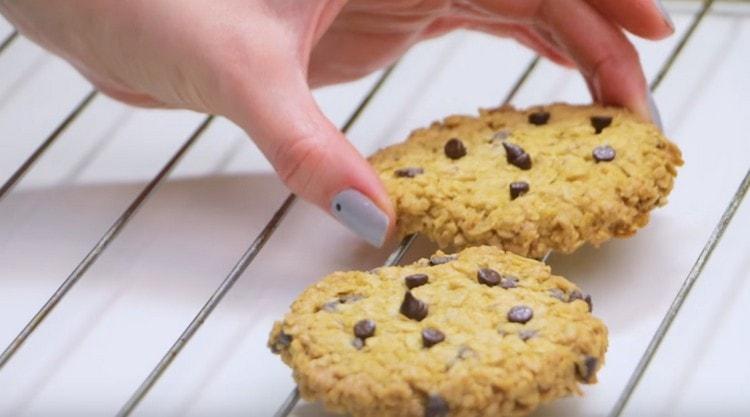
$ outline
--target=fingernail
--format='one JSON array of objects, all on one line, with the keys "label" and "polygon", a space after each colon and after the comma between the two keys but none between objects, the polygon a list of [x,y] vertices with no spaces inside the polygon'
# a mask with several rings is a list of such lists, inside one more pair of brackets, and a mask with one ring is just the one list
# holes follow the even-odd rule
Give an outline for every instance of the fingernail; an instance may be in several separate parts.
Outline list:
[{"label": "fingernail", "polygon": [[673,32],[675,29],[674,23],[671,18],[671,17],[665,8],[661,0],[654,0],[654,3],[657,8],[662,16],[662,17],[665,22],[672,30]]},{"label": "fingernail", "polygon": [[660,113],[657,106],[653,96],[650,91],[647,98],[649,111],[652,122],[662,131],[664,130],[661,118]]},{"label": "fingernail", "polygon": [[360,237],[372,245],[378,247],[382,246],[385,240],[389,222],[388,216],[381,210],[367,196],[356,190],[350,188],[339,193],[332,199],[331,206],[331,212],[336,219]]}]

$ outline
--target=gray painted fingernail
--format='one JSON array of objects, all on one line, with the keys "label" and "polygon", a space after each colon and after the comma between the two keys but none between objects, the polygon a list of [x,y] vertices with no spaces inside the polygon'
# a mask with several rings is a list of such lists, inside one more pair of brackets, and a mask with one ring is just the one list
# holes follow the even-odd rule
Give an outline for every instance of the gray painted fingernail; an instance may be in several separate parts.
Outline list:
[{"label": "gray painted fingernail", "polygon": [[332,199],[331,206],[331,212],[336,219],[370,244],[376,247],[382,246],[385,240],[386,234],[388,229],[389,219],[387,215],[365,195],[358,191],[353,189],[348,189],[339,193]]},{"label": "gray painted fingernail", "polygon": [[668,12],[665,8],[661,0],[654,0],[654,3],[657,8],[660,12],[666,24],[674,31],[675,28],[674,23],[671,18],[671,17]]},{"label": "gray painted fingernail", "polygon": [[660,113],[654,99],[652,94],[649,91],[648,96],[648,105],[651,118],[652,122],[662,131],[664,130],[661,118]]}]

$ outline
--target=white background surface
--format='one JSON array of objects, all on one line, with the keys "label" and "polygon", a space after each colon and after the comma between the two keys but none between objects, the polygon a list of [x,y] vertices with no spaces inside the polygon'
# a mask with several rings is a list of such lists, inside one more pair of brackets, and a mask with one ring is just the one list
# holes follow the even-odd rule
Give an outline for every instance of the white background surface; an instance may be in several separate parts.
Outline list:
[{"label": "white background surface", "polygon": [[[119,409],[186,326],[288,194],[255,147],[240,130],[224,120],[216,121],[117,239],[0,374],[0,416],[55,415],[112,415]],[[587,387],[585,397],[563,400],[540,410],[536,416],[594,416],[608,413],[659,322],[750,164],[750,139],[746,127],[750,113],[750,5],[718,4],[700,27],[656,94],[668,135],[680,145],[686,159],[667,207],[655,211],[650,225],[633,238],[550,258],[551,267],[593,294],[596,314],[611,328],[610,349],[598,385]],[[0,206],[0,349],[5,347],[204,117],[190,112],[134,110],[99,96]],[[264,347],[271,324],[305,286],[336,269],[368,269],[382,263],[395,243],[375,251],[307,204],[299,201],[252,265],[138,409],[136,415],[222,415],[271,416],[293,386],[289,370]],[[625,412],[633,416],[750,415],[750,239],[750,203],[743,204]],[[409,53],[348,135],[364,154],[405,137],[410,130],[454,112],[473,113],[477,107],[498,105],[533,55],[512,43],[472,33],[459,33],[421,45]],[[0,56],[0,184],[4,181],[92,88],[68,66],[22,38]],[[555,101],[586,102],[586,90],[578,75],[543,61],[513,102],[522,106]],[[653,77],[687,25],[698,4],[668,2],[679,33],[663,43],[637,42],[648,76]],[[376,74],[360,82],[319,91],[316,95],[329,117],[341,125],[376,78]],[[293,415],[309,417],[327,415],[316,405],[300,404]],[[407,256],[407,260],[428,254],[433,246],[420,240]],[[0,21],[0,39],[12,29]]]}]

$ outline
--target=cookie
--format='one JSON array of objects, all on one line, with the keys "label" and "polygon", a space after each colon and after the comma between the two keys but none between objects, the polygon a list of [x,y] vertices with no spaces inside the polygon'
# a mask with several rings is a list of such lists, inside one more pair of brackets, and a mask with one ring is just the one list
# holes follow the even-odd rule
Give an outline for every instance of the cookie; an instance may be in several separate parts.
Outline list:
[{"label": "cookie", "polygon": [[551,400],[580,392],[579,383],[594,383],[607,347],[607,329],[591,312],[591,299],[563,277],[553,275],[545,264],[488,246],[468,248],[455,255],[438,254],[406,266],[381,268],[368,272],[337,272],[306,289],[294,303],[283,321],[274,324],[268,346],[290,366],[303,398],[321,402],[330,411],[360,417],[442,417],[520,416]]},{"label": "cookie", "polygon": [[613,237],[627,237],[648,223],[650,210],[665,204],[673,185],[677,166],[682,164],[680,150],[653,125],[641,121],[627,110],[610,107],[557,104],[519,111],[507,106],[492,110],[482,110],[478,117],[452,116],[427,128],[414,131],[406,142],[383,149],[370,158],[395,205],[398,231],[402,236],[421,232],[444,249],[489,244],[526,256],[541,257],[549,250],[570,253],[588,241],[596,246]]}]

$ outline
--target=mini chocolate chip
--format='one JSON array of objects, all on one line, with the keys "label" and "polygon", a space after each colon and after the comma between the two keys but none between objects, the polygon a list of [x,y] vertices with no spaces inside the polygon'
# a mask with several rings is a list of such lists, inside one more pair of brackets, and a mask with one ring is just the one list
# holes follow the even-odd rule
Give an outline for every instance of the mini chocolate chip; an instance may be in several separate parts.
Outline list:
[{"label": "mini chocolate chip", "polygon": [[509,130],[503,129],[493,134],[491,141],[503,141],[510,137],[511,133]]},{"label": "mini chocolate chip", "polygon": [[429,279],[428,275],[424,274],[412,274],[404,278],[407,288],[412,289],[424,285],[428,283]]},{"label": "mini chocolate chip", "polygon": [[534,112],[536,113],[531,113],[528,117],[528,122],[531,124],[539,126],[540,125],[546,125],[550,118],[550,113],[548,112]]},{"label": "mini chocolate chip", "polygon": [[552,288],[548,290],[550,296],[557,299],[561,301],[564,301],[565,294],[564,293],[561,289],[557,288]]},{"label": "mini chocolate chip", "polygon": [[507,316],[508,321],[518,323],[524,324],[533,318],[533,311],[530,307],[523,305],[518,305],[513,307],[508,311]]},{"label": "mini chocolate chip", "polygon": [[353,347],[354,347],[358,350],[360,350],[364,347],[365,343],[363,339],[358,338],[354,338],[351,343]]},{"label": "mini chocolate chip", "polygon": [[413,296],[412,292],[408,290],[405,294],[403,301],[400,307],[400,313],[409,318],[417,321],[421,321],[427,316],[428,312],[428,305],[422,301]]},{"label": "mini chocolate chip", "polygon": [[343,304],[346,304],[355,302],[361,300],[365,298],[366,297],[360,294],[347,294],[339,297],[339,302]]},{"label": "mini chocolate chip", "polygon": [[340,296],[338,299],[326,303],[322,305],[320,309],[329,312],[337,312],[339,304],[346,304],[355,302],[365,298],[365,296],[358,294],[348,294]]},{"label": "mini chocolate chip", "polygon": [[272,353],[277,354],[282,353],[280,352],[289,347],[293,339],[293,337],[287,334],[282,330],[275,338],[270,346]]},{"label": "mini chocolate chip", "polygon": [[487,268],[483,268],[478,270],[477,275],[478,282],[491,287],[499,285],[501,281],[501,277],[499,273],[492,269]]},{"label": "mini chocolate chip", "polygon": [[376,330],[376,326],[375,322],[369,319],[364,319],[357,322],[353,328],[354,334],[357,338],[363,339],[363,340],[373,336]]},{"label": "mini chocolate chip", "polygon": [[614,160],[616,155],[616,151],[609,145],[597,146],[592,152],[592,155],[596,162],[608,162]]},{"label": "mini chocolate chip", "polygon": [[528,170],[532,167],[532,162],[529,154],[528,154],[518,145],[507,142],[503,142],[503,146],[506,152],[506,158],[507,162],[523,170]]},{"label": "mini chocolate chip", "polygon": [[522,195],[526,194],[530,188],[528,182],[519,181],[517,182],[512,182],[510,185],[510,195],[511,201]]},{"label": "mini chocolate chip", "polygon": [[500,282],[500,286],[505,289],[509,289],[516,288],[519,280],[517,277],[511,276],[503,276]]},{"label": "mini chocolate chip", "polygon": [[568,298],[568,302],[572,302],[577,300],[581,300],[587,303],[589,308],[589,312],[593,311],[593,306],[591,296],[587,294],[583,294],[582,292],[578,290],[574,290],[569,296]]},{"label": "mini chocolate chip", "polygon": [[447,364],[446,370],[449,370],[459,362],[467,359],[473,356],[476,356],[476,352],[469,347],[465,346],[460,346],[456,354]]},{"label": "mini chocolate chip", "polygon": [[503,143],[503,146],[506,152],[506,160],[510,163],[526,152],[519,146],[515,144],[507,142],[509,143]]},{"label": "mini chocolate chip", "polygon": [[429,348],[445,340],[445,335],[440,330],[433,328],[424,328],[421,333],[424,348]]},{"label": "mini chocolate chip", "polygon": [[449,408],[447,403],[440,395],[434,394],[428,397],[426,403],[425,408],[424,417],[448,417]]},{"label": "mini chocolate chip", "polygon": [[338,305],[340,304],[339,300],[334,300],[336,301],[331,301],[324,304],[323,305],[320,309],[325,311],[328,312],[336,312],[338,309]]},{"label": "mini chocolate chip", "polygon": [[583,363],[577,364],[576,368],[578,375],[583,382],[588,383],[592,381],[592,379],[595,374],[598,364],[598,359],[595,357],[587,355],[584,359]]},{"label": "mini chocolate chip", "polygon": [[595,134],[600,134],[603,130],[611,125],[612,121],[612,116],[591,116],[590,121],[592,126],[595,130]]},{"label": "mini chocolate chip", "polygon": [[403,168],[397,169],[394,174],[398,177],[408,178],[412,178],[416,176],[424,173],[424,172],[423,168],[417,167],[406,167],[408,168]]},{"label": "mini chocolate chip", "polygon": [[519,332],[518,335],[521,340],[526,341],[534,337],[538,334],[537,330],[526,329]]},{"label": "mini chocolate chip", "polygon": [[444,264],[453,261],[457,259],[457,255],[432,255],[429,260],[429,264],[430,266],[434,266]]},{"label": "mini chocolate chip", "polygon": [[456,160],[461,158],[466,155],[467,151],[462,141],[456,138],[452,138],[445,144],[444,149],[445,154],[448,158]]}]

